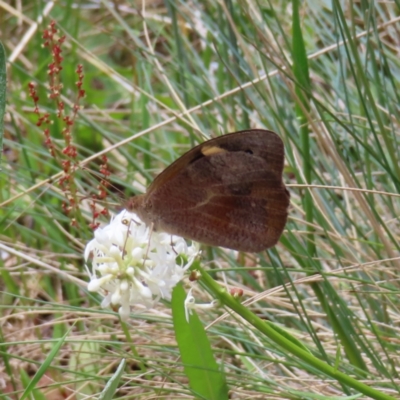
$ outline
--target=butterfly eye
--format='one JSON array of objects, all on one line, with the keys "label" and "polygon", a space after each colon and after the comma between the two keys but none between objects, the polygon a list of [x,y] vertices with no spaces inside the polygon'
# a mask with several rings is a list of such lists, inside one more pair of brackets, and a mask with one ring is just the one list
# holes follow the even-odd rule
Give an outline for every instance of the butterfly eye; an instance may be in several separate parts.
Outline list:
[{"label": "butterfly eye", "polygon": [[129,224],[129,220],[127,219],[125,219],[121,221],[123,225],[128,225]]}]

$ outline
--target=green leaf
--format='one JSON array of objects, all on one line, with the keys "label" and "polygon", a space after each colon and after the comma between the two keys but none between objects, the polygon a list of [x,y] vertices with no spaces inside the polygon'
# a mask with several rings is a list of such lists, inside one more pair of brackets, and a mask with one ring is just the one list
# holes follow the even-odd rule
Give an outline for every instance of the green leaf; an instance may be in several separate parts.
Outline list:
[{"label": "green leaf", "polygon": [[175,334],[183,364],[185,373],[189,380],[190,386],[197,398],[203,398],[209,400],[219,400],[228,399],[228,390],[224,374],[221,370],[216,362],[207,336],[203,326],[195,312],[189,317],[189,322],[186,321],[184,303],[186,295],[180,283],[174,288],[172,298],[173,323],[174,323]]}]

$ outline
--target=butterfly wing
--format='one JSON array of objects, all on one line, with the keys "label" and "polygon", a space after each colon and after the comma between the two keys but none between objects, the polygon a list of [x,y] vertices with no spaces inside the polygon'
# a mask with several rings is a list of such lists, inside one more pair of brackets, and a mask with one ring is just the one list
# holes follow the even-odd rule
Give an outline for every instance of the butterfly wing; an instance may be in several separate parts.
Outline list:
[{"label": "butterfly wing", "polygon": [[282,175],[284,160],[284,150],[282,141],[274,132],[262,130],[252,130],[233,133],[216,138],[195,147],[176,161],[156,178],[145,195],[137,199],[137,203],[132,207],[145,222],[154,224],[155,229],[184,237],[210,245],[230,248],[243,251],[256,252],[261,251],[276,244],[285,226],[290,196],[282,181]]}]

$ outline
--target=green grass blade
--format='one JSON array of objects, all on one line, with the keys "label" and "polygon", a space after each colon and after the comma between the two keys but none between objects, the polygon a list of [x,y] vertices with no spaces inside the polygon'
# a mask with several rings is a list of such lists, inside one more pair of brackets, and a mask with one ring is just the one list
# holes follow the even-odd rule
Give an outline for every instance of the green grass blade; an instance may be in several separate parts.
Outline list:
[{"label": "green grass blade", "polygon": [[[300,0],[292,0],[293,9],[292,30],[292,38],[293,73],[296,80],[296,94],[298,98],[296,105],[296,111],[299,121],[301,142],[304,165],[304,177],[307,183],[312,183],[312,171],[310,145],[310,136],[307,113],[310,111],[310,102],[311,84],[309,74],[308,60],[300,20]],[[308,252],[311,257],[315,254],[315,242],[312,225],[314,219],[313,214],[314,206],[310,192],[306,189],[303,202],[306,213],[306,219],[309,224],[307,229],[309,233],[307,243]]]},{"label": "green grass blade", "polygon": [[[2,154],[3,150],[4,125],[4,120],[6,101],[6,57],[4,48],[2,43],[0,41],[0,154]],[[0,172],[1,170],[1,157],[0,159]]]},{"label": "green grass blade", "polygon": [[72,329],[72,326],[59,340],[55,342],[50,352],[46,358],[37,371],[33,378],[32,378],[22,394],[19,400],[23,400],[32,394],[35,389],[37,384],[46,372],[54,359],[59,352],[64,343],[66,338]]},{"label": "green grass blade", "polygon": [[109,380],[106,385],[103,391],[100,395],[98,399],[99,400],[111,400],[115,398],[115,395],[119,384],[123,375],[126,364],[126,360],[122,359],[117,369],[113,375]]}]

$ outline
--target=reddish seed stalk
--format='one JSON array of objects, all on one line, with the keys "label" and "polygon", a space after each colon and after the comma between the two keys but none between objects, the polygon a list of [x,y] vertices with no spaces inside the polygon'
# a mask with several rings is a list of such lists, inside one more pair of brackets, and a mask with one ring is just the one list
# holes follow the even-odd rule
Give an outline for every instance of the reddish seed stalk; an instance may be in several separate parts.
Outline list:
[{"label": "reddish seed stalk", "polygon": [[[70,115],[66,114],[64,102],[60,99],[63,87],[61,73],[63,66],[62,46],[66,38],[65,36],[58,37],[58,31],[54,20],[44,31],[43,36],[44,41],[42,46],[50,49],[52,58],[52,62],[48,65],[49,97],[55,104],[57,109],[56,118],[62,120],[64,126],[62,130],[62,134],[64,141],[64,146],[61,150],[57,148],[51,136],[50,126],[53,122],[49,113],[41,113],[39,106],[39,97],[34,83],[29,83],[28,88],[30,96],[34,103],[34,112],[38,117],[37,126],[43,128],[43,133],[45,138],[44,143],[51,155],[58,163],[62,167],[64,174],[58,182],[59,186],[65,195],[66,199],[62,204],[62,208],[65,214],[70,216],[70,224],[77,227],[77,220],[71,214],[80,215],[79,205],[77,199],[77,187],[75,183],[75,174],[78,169],[78,152],[76,147],[73,142],[73,128],[81,107],[79,103],[85,96],[85,90],[82,89],[84,80],[83,66],[79,64],[76,69],[78,79],[76,83],[77,91],[76,98],[71,110]],[[101,215],[107,215],[109,211],[105,208],[99,212],[96,206],[96,200],[102,200],[106,198],[109,184],[108,178],[110,174],[107,157],[104,155],[101,160],[100,170],[101,178],[98,188],[98,193],[92,195],[92,201],[90,207],[92,211],[92,222],[90,225],[94,230],[99,225],[95,220]]]}]

